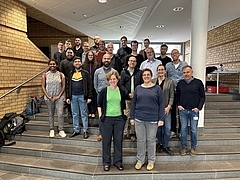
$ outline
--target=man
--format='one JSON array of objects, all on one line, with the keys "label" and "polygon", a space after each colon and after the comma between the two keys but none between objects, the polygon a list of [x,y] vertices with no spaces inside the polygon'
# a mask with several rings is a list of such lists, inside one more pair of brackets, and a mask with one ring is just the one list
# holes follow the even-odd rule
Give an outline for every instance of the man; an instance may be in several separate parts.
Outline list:
[{"label": "man", "polygon": [[132,100],[134,93],[135,88],[139,85],[143,83],[142,76],[142,72],[137,66],[137,60],[135,56],[133,55],[131,55],[127,61],[128,65],[121,73],[121,76],[120,83],[125,91],[126,93],[126,114],[128,118],[125,124],[124,131],[123,139],[127,139],[126,138],[128,134],[128,129],[130,125],[130,130],[129,132],[131,141],[136,141],[135,126],[129,123],[130,111]]},{"label": "man", "polygon": [[86,139],[89,137],[88,132],[88,119],[87,108],[87,104],[90,103],[93,96],[92,91],[92,82],[89,74],[86,70],[82,69],[82,65],[81,58],[76,56],[73,60],[73,65],[75,69],[69,73],[67,84],[67,89],[66,93],[67,103],[69,104],[71,103],[72,112],[73,116],[73,132],[68,136],[71,138],[75,136],[80,134],[79,119],[80,114],[81,116],[83,127],[83,138]]},{"label": "man", "polygon": [[143,56],[144,60],[147,60],[147,55],[145,51],[149,46],[150,44],[150,40],[148,39],[144,39],[144,49],[139,52],[139,54],[141,54]]},{"label": "man", "polygon": [[65,42],[64,47],[65,50],[63,54],[62,55],[62,59],[66,59],[66,51],[68,48],[72,48],[71,39],[67,39]]},{"label": "man", "polygon": [[[97,69],[94,74],[94,87],[97,93],[97,100],[99,95],[99,94],[103,88],[107,87],[109,84],[106,78],[106,74],[111,71],[117,72],[116,71],[116,70],[112,68],[111,69],[110,63],[111,65],[111,58],[110,54],[104,54],[102,60],[103,66]],[[100,130],[100,122],[99,124],[99,134],[97,140],[100,141],[102,140],[102,138]]]},{"label": "man", "polygon": [[76,37],[75,40],[75,46],[73,48],[75,56],[81,57],[83,52],[83,49],[81,45],[81,41],[80,37]]},{"label": "man", "polygon": [[[72,72],[73,67],[73,63],[74,53],[72,48],[68,48],[67,50],[66,48],[66,59],[62,60],[60,63],[60,67],[59,67],[61,72],[65,75],[66,79],[67,79],[70,72],[71,70]],[[72,116],[71,107],[70,105],[67,106],[68,110],[68,120],[71,125],[72,122],[72,118],[71,120]]]},{"label": "man", "polygon": [[62,54],[65,53],[63,43],[64,42],[60,41],[59,40],[58,44],[57,48],[58,46],[58,51],[54,53],[54,57],[53,57],[57,62],[59,67],[61,60],[62,62],[63,58],[65,55]]},{"label": "man", "polygon": [[129,54],[131,54],[132,50],[131,48],[127,46],[127,38],[126,36],[122,36],[120,40],[121,42],[122,47],[118,49],[117,54],[121,60],[122,66],[124,69],[125,57]]},{"label": "man", "polygon": [[166,44],[162,44],[164,45],[161,45],[160,52],[160,56],[156,58],[160,60],[161,60],[162,63],[165,67],[168,62],[171,62],[171,58],[166,55],[166,54],[168,50],[168,46]]},{"label": "man", "polygon": [[102,60],[103,55],[106,54],[105,41],[101,40],[99,42],[99,49],[97,53],[96,52],[96,57],[98,64],[99,68],[101,66]]},{"label": "man", "polygon": [[137,53],[138,46],[138,42],[135,40],[133,41],[131,41],[131,46],[132,52],[131,54],[126,56],[125,65],[126,67],[128,64],[128,60],[130,56],[135,56],[137,60],[137,65],[135,65],[139,68],[141,64],[144,60],[144,59],[142,55]]},{"label": "man", "polygon": [[99,44],[100,38],[99,36],[95,36],[94,38],[94,42],[95,44],[89,49],[91,50],[95,53],[98,52],[99,48]]},{"label": "man", "polygon": [[87,52],[90,50],[89,45],[89,43],[88,42],[84,42],[83,45],[83,52],[81,57],[82,59],[82,64],[84,64]]},{"label": "man", "polygon": [[192,76],[193,72],[192,67],[187,65],[182,68],[182,71],[184,79],[179,81],[176,90],[177,92],[177,96],[176,100],[179,111],[181,126],[181,141],[182,149],[180,152],[182,156],[186,155],[187,151],[187,143],[188,125],[188,121],[190,122],[191,136],[191,150],[190,152],[191,156],[196,156],[197,153],[196,150],[198,134],[198,128],[199,112],[202,108],[204,104],[205,100],[205,93],[204,86],[201,80],[197,79]]},{"label": "man", "polygon": [[152,79],[157,78],[157,73],[156,68],[157,70],[158,65],[162,64],[160,60],[155,59],[155,55],[154,50],[152,47],[148,47],[146,50],[146,52],[148,59],[142,62],[140,66],[141,71],[142,70],[146,68],[150,69],[152,71],[152,75],[153,73]]},{"label": "man", "polygon": [[108,53],[111,57],[111,62],[110,66],[116,70],[117,70],[119,74],[120,74],[122,70],[123,70],[121,61],[119,57],[115,54],[113,54],[114,47],[112,42],[109,42],[107,45],[107,55]]},{"label": "man", "polygon": [[[166,66],[166,77],[167,77],[173,80],[174,82],[175,87],[176,87],[179,80],[183,79],[182,70],[183,67],[187,65],[188,64],[184,61],[180,61],[179,57],[180,55],[179,51],[177,49],[173,49],[171,52],[172,62],[167,63]],[[177,129],[177,125],[176,112],[177,114],[176,105],[176,94],[175,92],[174,98],[174,102],[172,106],[171,117],[172,120],[171,125],[171,138],[174,137],[176,137]],[[180,126],[180,122],[179,125]],[[180,131],[180,127],[179,128]]]}]

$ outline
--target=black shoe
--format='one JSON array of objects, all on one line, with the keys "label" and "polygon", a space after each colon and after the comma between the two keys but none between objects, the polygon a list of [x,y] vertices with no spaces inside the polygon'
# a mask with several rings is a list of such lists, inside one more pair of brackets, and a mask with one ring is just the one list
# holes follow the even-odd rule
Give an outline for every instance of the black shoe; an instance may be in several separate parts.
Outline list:
[{"label": "black shoe", "polygon": [[69,135],[69,139],[70,138],[74,137],[81,134],[79,133],[78,133],[74,131],[75,132],[71,132],[73,133]]},{"label": "black shoe", "polygon": [[159,143],[157,143],[156,148],[156,152],[160,153],[163,152],[163,145]]},{"label": "black shoe", "polygon": [[123,168],[122,164],[118,165],[113,165],[116,167],[118,167],[116,168],[120,171],[124,170],[124,166]]},{"label": "black shoe", "polygon": [[168,155],[173,156],[174,154],[170,149],[169,147],[165,147],[167,148],[163,148],[163,152],[167,153]]},{"label": "black shoe", "polygon": [[104,171],[109,171],[110,169],[110,165],[107,165],[103,166]]},{"label": "black shoe", "polygon": [[86,139],[89,137],[88,132],[84,132],[83,134],[83,138]]}]

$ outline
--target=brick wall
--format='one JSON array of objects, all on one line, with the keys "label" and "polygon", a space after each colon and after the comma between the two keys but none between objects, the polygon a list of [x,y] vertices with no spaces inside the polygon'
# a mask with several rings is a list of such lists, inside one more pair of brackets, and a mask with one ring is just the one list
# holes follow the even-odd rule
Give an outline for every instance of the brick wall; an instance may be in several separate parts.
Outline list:
[{"label": "brick wall", "polygon": [[[24,6],[13,0],[0,0],[0,7],[1,11],[0,22],[0,65],[0,96],[7,92],[28,79],[38,73],[42,70],[47,67],[48,58],[28,39],[27,34],[27,30],[26,9]],[[25,109],[27,101],[32,93],[33,94],[39,97],[43,95],[41,88],[41,74],[39,76],[23,86],[19,94],[15,91],[1,99],[0,100],[0,117],[6,113],[11,112],[15,112],[20,113]]]},{"label": "brick wall", "polygon": [[[207,53],[206,66],[219,66],[219,64],[223,64],[226,69],[229,70],[235,70],[240,71],[240,28],[239,30],[240,24],[240,18],[237,18],[227,23],[208,32],[207,49]],[[231,91],[232,90],[238,90],[239,75],[237,74],[225,74],[220,76],[220,85],[225,85],[230,86]],[[186,41],[188,42],[185,42],[185,58],[188,59],[190,58],[190,41]],[[212,75],[213,79],[216,79],[216,76]]]}]

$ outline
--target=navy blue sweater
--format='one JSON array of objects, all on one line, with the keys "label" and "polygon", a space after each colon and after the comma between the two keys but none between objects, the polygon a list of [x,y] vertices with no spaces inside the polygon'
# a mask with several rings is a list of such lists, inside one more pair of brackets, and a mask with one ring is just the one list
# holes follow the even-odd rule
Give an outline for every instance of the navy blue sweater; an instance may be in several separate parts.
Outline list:
[{"label": "navy blue sweater", "polygon": [[149,88],[145,88],[140,85],[138,86],[137,86],[134,92],[134,96],[132,100],[132,103],[130,113],[130,119],[137,119],[143,121],[154,122],[159,121],[163,121],[164,115],[164,97],[163,93],[161,89],[158,85],[155,85]]},{"label": "navy blue sweater", "polygon": [[205,95],[204,86],[201,80],[195,78],[189,83],[188,83],[184,80],[180,80],[177,85],[177,89],[176,87],[177,92],[176,101],[177,105],[181,105],[184,109],[188,109],[190,110],[194,108],[199,108],[197,109],[201,110],[205,101]]}]

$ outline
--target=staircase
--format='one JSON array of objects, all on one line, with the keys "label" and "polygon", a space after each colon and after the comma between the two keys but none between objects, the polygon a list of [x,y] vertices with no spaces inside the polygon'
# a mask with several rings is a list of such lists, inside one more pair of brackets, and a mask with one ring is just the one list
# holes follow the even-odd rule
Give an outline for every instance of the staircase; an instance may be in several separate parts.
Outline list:
[{"label": "staircase", "polygon": [[[57,135],[52,139],[48,137],[49,131],[48,117],[46,105],[42,105],[41,113],[36,114],[35,119],[30,115],[31,120],[27,125],[27,131],[22,134],[15,137],[17,144],[9,147],[5,146],[0,149],[0,170],[45,176],[63,179],[90,180],[125,179],[129,179],[133,180],[138,179],[167,179],[171,180],[182,179],[238,179],[240,175],[240,103],[238,95],[224,94],[219,95],[208,93],[206,98],[205,111],[205,119],[204,136],[199,136],[196,158],[189,155],[183,156],[179,155],[180,146],[180,142],[178,138],[172,138],[169,144],[175,155],[170,157],[164,153],[157,153],[156,165],[153,171],[147,171],[145,167],[138,171],[133,168],[136,160],[136,143],[129,140],[124,140],[123,145],[123,159],[124,171],[120,171],[116,168],[112,166],[109,172],[105,172],[102,167],[101,146],[101,142],[96,141],[98,130],[96,126],[96,120],[91,120],[90,135],[89,139],[83,139],[82,134],[73,138],[61,138]],[[72,133],[72,125],[65,122],[65,130],[67,134]],[[58,132],[56,127],[55,132]]]}]

